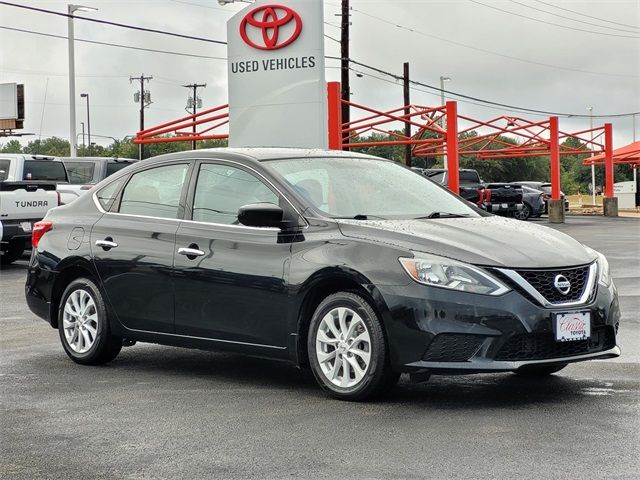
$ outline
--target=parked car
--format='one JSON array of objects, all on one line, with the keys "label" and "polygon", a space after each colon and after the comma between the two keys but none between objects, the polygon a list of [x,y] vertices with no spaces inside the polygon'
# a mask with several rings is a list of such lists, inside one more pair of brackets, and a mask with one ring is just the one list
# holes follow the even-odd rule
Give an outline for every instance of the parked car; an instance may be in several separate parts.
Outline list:
[{"label": "parked car", "polygon": [[[534,189],[542,191],[544,195],[545,206],[544,213],[548,213],[548,201],[551,197],[552,184],[547,182],[531,181],[519,181],[517,182],[513,182],[514,185],[527,186]],[[569,210],[569,202],[566,198],[565,194],[561,190],[560,195],[561,198],[564,202],[564,210],[567,211]]]},{"label": "parked car", "polygon": [[0,236],[0,265],[5,266],[12,263],[21,257],[31,237],[34,223],[43,218],[49,209],[57,206],[61,203],[60,196],[56,190],[57,182],[67,182],[67,175],[64,165],[51,157],[17,154],[0,154],[0,222],[2,234]]},{"label": "parked car", "polygon": [[58,157],[65,165],[68,172],[69,180],[68,184],[59,186],[59,191],[61,192],[63,203],[70,203],[88,191],[95,185],[109,176],[130,165],[138,161],[133,159],[110,157]]},{"label": "parked car", "polygon": [[535,218],[539,217],[544,213],[546,204],[544,198],[545,193],[541,191],[525,186],[520,186],[523,192],[523,205],[522,209],[514,213],[514,217],[520,220],[526,220],[530,218]]},{"label": "parked car", "polygon": [[394,162],[351,152],[264,148],[238,149],[228,148],[170,154],[146,160],[111,176],[72,204],[53,209],[34,229],[33,250],[26,282],[26,298],[30,309],[57,329],[66,355],[79,364],[100,364],[113,360],[122,348],[138,341],[205,349],[223,349],[289,361],[310,368],[320,387],[339,399],[362,400],[380,394],[395,384],[401,372],[409,372],[413,381],[423,381],[432,373],[515,372],[526,376],[552,374],[572,362],[617,357],[616,334],[620,318],[617,294],[605,257],[557,230],[490,215],[435,183]]},{"label": "parked car", "polygon": [[[489,212],[501,215],[513,216],[522,209],[522,190],[517,186],[507,183],[500,183],[496,182],[486,183],[483,182],[477,170],[471,169],[460,169],[459,174],[460,196]],[[447,170],[441,169],[425,169],[421,172],[429,178],[441,184],[446,186],[449,180]]]}]

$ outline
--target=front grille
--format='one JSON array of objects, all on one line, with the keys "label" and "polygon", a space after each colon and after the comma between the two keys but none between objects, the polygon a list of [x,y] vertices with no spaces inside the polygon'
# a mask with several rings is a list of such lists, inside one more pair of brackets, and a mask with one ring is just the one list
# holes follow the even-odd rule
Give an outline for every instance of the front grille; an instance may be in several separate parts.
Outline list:
[{"label": "front grille", "polygon": [[511,337],[500,349],[494,359],[505,361],[540,360],[568,357],[607,350],[615,346],[615,335],[612,326],[607,326],[592,330],[591,338],[585,340],[561,342],[556,342],[552,332],[527,334],[517,334]]},{"label": "front grille", "polygon": [[[567,302],[578,301],[583,295],[589,279],[590,266],[586,266],[577,268],[553,270],[518,270],[517,273],[522,277],[549,302],[553,304]],[[571,288],[567,294],[563,294],[555,287],[554,282],[557,275],[563,275],[571,283]]]},{"label": "front grille", "polygon": [[426,361],[451,362],[462,362],[467,361],[470,357],[476,353],[484,341],[487,337],[479,335],[453,334],[445,334],[436,335],[422,359]]}]

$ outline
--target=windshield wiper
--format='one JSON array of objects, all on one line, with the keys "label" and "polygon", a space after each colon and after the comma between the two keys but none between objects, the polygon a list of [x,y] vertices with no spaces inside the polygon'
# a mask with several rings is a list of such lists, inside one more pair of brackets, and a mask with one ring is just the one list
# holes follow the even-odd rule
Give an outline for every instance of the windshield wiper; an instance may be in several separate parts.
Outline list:
[{"label": "windshield wiper", "polygon": [[357,214],[353,216],[334,216],[331,218],[338,219],[344,219],[361,220],[376,219],[385,220],[385,218],[380,216],[371,215],[363,214]]},{"label": "windshield wiper", "polygon": [[434,211],[428,215],[414,218],[415,219],[424,219],[445,218],[462,218],[469,217],[469,214],[461,214],[445,212]]}]

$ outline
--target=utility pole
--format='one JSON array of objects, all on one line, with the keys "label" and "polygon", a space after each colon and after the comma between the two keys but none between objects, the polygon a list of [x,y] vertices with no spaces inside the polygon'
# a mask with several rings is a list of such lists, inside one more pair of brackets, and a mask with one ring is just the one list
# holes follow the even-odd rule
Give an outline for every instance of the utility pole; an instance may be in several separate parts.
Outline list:
[{"label": "utility pole", "polygon": [[[411,126],[409,122],[410,108],[410,85],[409,62],[405,62],[403,65],[403,89],[405,122],[405,135],[407,138],[411,138]],[[411,144],[405,144],[405,163],[408,168],[412,166]]]},{"label": "utility pole", "polygon": [[[201,107],[202,105],[201,99],[197,95],[197,88],[206,88],[207,84],[200,84],[192,83],[194,84],[183,85],[183,87],[188,88],[193,90],[193,96],[188,100],[186,108],[188,112],[191,107],[191,112],[194,116],[197,112],[197,108]],[[194,122],[192,129],[195,136],[196,131],[196,127],[195,123],[196,121],[195,116],[192,121]],[[192,139],[192,150],[196,150],[196,141]]]},{"label": "utility pole", "polygon": [[[595,166],[593,163],[591,166],[592,192],[592,205],[596,206],[596,183],[595,170]],[[587,110],[589,111],[590,121],[590,137],[591,143],[590,148],[592,151],[594,147],[593,142],[593,107],[588,105]],[[593,158],[593,153],[592,156]]]},{"label": "utility pole", "polygon": [[[144,131],[144,109],[151,104],[151,96],[149,91],[144,89],[144,82],[152,79],[152,76],[145,77],[143,73],[140,77],[130,77],[130,84],[134,81],[140,81],[140,90],[134,94],[134,102],[140,103],[140,131]],[[142,160],[144,157],[144,145],[139,143],[139,160]]]},{"label": "utility pole", "polygon": [[[350,35],[349,31],[350,25],[350,12],[349,0],[342,0],[341,5],[341,80],[341,99],[345,102],[350,101],[349,60],[349,41]],[[343,103],[341,109],[342,123],[345,124],[350,122],[350,105]]]}]

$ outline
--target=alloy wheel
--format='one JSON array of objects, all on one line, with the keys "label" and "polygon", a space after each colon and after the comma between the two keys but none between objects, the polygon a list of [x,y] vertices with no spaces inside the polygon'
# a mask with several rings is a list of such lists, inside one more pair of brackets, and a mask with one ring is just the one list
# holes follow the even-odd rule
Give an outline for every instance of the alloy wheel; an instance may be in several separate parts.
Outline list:
[{"label": "alloy wheel", "polygon": [[63,324],[65,339],[70,348],[76,353],[83,354],[90,350],[96,340],[98,331],[98,315],[94,299],[88,291],[82,289],[78,289],[69,294],[65,303],[63,317]]},{"label": "alloy wheel", "polygon": [[322,372],[331,383],[342,388],[350,388],[359,384],[365,376],[371,363],[371,340],[369,332],[363,320],[354,310],[344,307],[339,307],[333,309],[324,316],[317,330],[316,337],[316,356]]}]

